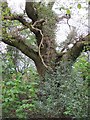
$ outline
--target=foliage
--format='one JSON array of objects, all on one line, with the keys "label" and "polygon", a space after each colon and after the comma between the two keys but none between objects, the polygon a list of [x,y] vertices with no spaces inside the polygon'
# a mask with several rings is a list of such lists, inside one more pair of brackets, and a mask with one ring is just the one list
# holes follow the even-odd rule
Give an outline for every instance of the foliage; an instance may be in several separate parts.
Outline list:
[{"label": "foliage", "polygon": [[[16,117],[21,118],[30,117],[34,115],[32,114],[42,117],[53,117],[70,116],[74,116],[78,118],[85,117],[87,117],[88,103],[88,79],[84,80],[83,79],[81,75],[81,72],[79,72],[80,67],[79,64],[84,63],[85,63],[85,61],[83,62],[81,57],[80,62],[80,63],[76,62],[73,69],[72,67],[72,73],[69,66],[66,65],[68,64],[62,65],[65,63],[61,63],[61,65],[57,67],[56,71],[52,74],[48,73],[47,74],[44,80],[41,83],[41,80],[37,80],[38,78],[34,76],[32,77],[31,75],[31,79],[33,78],[33,81],[25,81],[21,73],[19,73],[15,74],[14,72],[11,74],[10,79],[7,79],[3,80],[2,85],[3,89],[2,94],[3,92],[3,117]],[[34,73],[33,71],[32,74]],[[90,74],[86,75],[87,76]]]},{"label": "foliage", "polygon": [[[3,53],[2,54],[3,65],[2,70],[2,79],[3,77],[2,86],[2,96],[3,100],[2,107],[3,118],[14,118],[12,117],[23,118],[28,117],[28,114],[31,115],[35,108],[34,100],[37,98],[36,93],[37,89],[37,85],[36,81],[38,78],[37,74],[34,67],[33,69],[29,64],[26,58],[25,57],[21,59],[22,54],[18,54],[16,53],[16,49],[13,48],[9,46],[8,51],[9,52]],[[13,62],[18,60],[20,62],[20,61],[24,61],[23,65],[24,64],[28,64],[26,66],[22,67],[22,64],[19,63],[19,65],[18,67],[21,66],[23,70],[19,72],[20,71],[17,71],[17,65]],[[19,53],[19,51],[17,52]],[[29,61],[30,63],[30,60]]]},{"label": "foliage", "polygon": [[43,117],[55,117],[70,116],[68,115],[73,116],[77,118],[88,117],[88,81],[86,80],[84,81],[79,72],[71,72],[70,67],[66,65],[62,68],[63,65],[61,64],[60,68],[58,65],[56,72],[55,73],[50,75],[47,74],[45,80],[41,85],[39,91],[39,101],[37,102],[36,103],[37,108],[39,108],[39,111]]},{"label": "foliage", "polygon": [[[76,63],[74,64],[73,68],[71,68],[64,63],[61,63],[53,74],[47,73],[45,78],[43,81],[39,79],[38,78],[33,67],[26,67],[24,70],[24,74],[15,71],[16,67],[13,62],[12,55],[14,53],[10,48],[7,54],[7,52],[3,54],[3,79],[2,83],[3,107],[3,117],[7,117],[11,118],[13,117],[22,118],[29,117],[37,115],[37,116],[40,115],[40,117],[51,117],[70,116],[74,116],[78,118],[85,117],[87,117],[88,103],[88,83],[90,79],[90,70],[89,68],[90,64],[87,60],[87,56],[83,55],[83,54],[78,58]],[[19,54],[19,59],[21,58]]]},{"label": "foliage", "polygon": [[[54,31],[56,26],[55,25],[56,21],[56,17],[55,13],[51,10],[49,6],[44,6],[46,5],[42,4],[38,6],[37,7],[39,18],[39,19],[43,19],[41,18],[45,19],[46,22],[43,27],[44,27],[44,33],[50,37],[53,38],[55,37]],[[53,30],[53,31],[52,32],[52,30]]]},{"label": "foliage", "polygon": [[81,4],[79,4],[77,5],[78,9],[81,9]]},{"label": "foliage", "polygon": [[[51,73],[47,73],[44,80],[38,80],[38,78],[37,74],[33,68],[27,66],[23,68],[23,72],[19,71],[16,71],[17,66],[14,64],[13,57],[14,55],[12,50],[7,53],[3,55],[3,69],[2,73],[3,77],[2,85],[3,91],[2,89],[3,101],[3,118],[7,117],[12,118],[12,117],[23,118],[30,117],[34,114],[35,118],[36,113],[38,116],[40,113],[40,117],[53,117],[70,116],[74,116],[78,118],[85,117],[87,117],[88,101],[88,82],[90,79],[90,68],[89,70],[90,63],[89,63],[83,58],[81,58],[79,62],[77,62],[74,66],[74,68],[71,68],[64,63],[61,63],[57,68],[54,73],[50,74]],[[44,26],[45,31],[44,31],[47,36],[48,33],[51,38],[55,36],[52,31],[56,22],[54,13],[47,7],[44,6],[44,5],[40,5],[42,6],[38,7],[38,11],[40,15],[39,17],[45,19],[47,23]],[[31,35],[28,30],[24,30],[26,31],[21,31],[21,34],[25,36],[25,34],[28,34],[26,43],[29,44],[34,44],[35,42],[35,36]],[[13,22],[9,22],[9,24],[5,21],[2,23],[5,24],[4,26],[8,27],[7,31],[12,27],[9,25],[14,25],[12,30],[14,30],[15,27],[21,25],[16,22],[13,24]],[[3,7],[3,16],[6,15],[10,14],[8,9],[7,8],[5,12]],[[69,14],[72,12],[68,9],[64,9],[67,10],[67,14]],[[82,8],[81,7],[81,4],[77,5],[78,9]],[[24,63],[26,66],[27,62],[25,59],[24,59]],[[21,57],[19,56],[18,60],[21,60]],[[22,63],[18,65],[22,66]]]},{"label": "foliage", "polygon": [[[80,72],[82,77],[83,77],[84,81],[85,80],[90,80],[90,63],[88,61],[88,57],[87,54],[86,56],[84,52],[77,60],[78,61],[74,64],[74,68],[75,72]],[[89,82],[90,82],[90,81],[87,81]]]},{"label": "foliage", "polygon": [[3,117],[7,117],[11,118],[15,117],[24,118],[27,116],[28,112],[30,112],[35,109],[34,100],[36,97],[36,93],[35,95],[36,89],[35,90],[36,83],[34,81],[31,83],[25,82],[22,78],[22,76],[19,72],[17,75],[13,74],[12,77],[12,79],[6,80],[2,82],[3,86],[2,84],[3,89],[2,93],[3,97]]},{"label": "foliage", "polygon": [[3,53],[4,52],[1,53],[2,57],[2,62],[3,60],[2,64],[3,62],[2,67],[3,67],[2,72],[3,79],[7,78],[7,79],[11,78],[12,74],[14,73],[15,74],[16,72],[16,75],[18,71],[19,72],[25,75],[26,74],[33,79],[33,77],[37,76],[36,73],[37,75],[36,71],[35,66],[34,66],[32,61],[23,54],[17,49],[13,47],[9,46],[6,46],[8,47],[4,50],[7,52]]},{"label": "foliage", "polygon": [[[27,40],[24,42],[28,45],[33,45],[31,46],[35,47],[36,50],[36,41],[34,33],[33,35],[31,31],[30,33],[30,30],[26,28],[23,27],[23,26],[19,21],[15,20],[14,21],[8,20],[8,21],[3,18],[9,16],[13,16],[13,15],[10,10],[10,9],[7,4],[8,3],[3,2],[1,3],[0,3],[2,10],[1,12],[2,18],[3,23],[2,21],[2,28],[3,26],[2,31],[3,31],[2,38],[3,36],[6,37],[6,39],[10,38],[12,38],[13,35],[16,35],[14,36],[18,35]],[[7,35],[5,31],[7,31],[8,35],[8,38],[7,37]]]}]

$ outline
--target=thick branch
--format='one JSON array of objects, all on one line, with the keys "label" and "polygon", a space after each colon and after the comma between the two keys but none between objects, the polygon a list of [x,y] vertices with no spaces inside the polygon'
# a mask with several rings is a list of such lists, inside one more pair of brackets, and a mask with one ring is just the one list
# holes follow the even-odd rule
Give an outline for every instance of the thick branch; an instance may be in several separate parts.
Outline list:
[{"label": "thick branch", "polygon": [[[74,61],[79,57],[81,53],[84,49],[85,48],[83,47],[88,45],[90,48],[90,34],[87,35],[87,36],[82,39],[81,39],[75,43],[73,47],[70,49],[64,54],[63,53],[62,59],[68,61],[66,60],[70,60]],[[84,50],[87,51],[87,49]]]},{"label": "thick branch", "polygon": [[[40,43],[42,37],[39,30],[38,31],[38,27],[40,30],[42,28],[42,24],[46,21],[43,19],[36,21],[32,26],[32,24],[27,22],[23,17],[23,16],[14,15],[12,16],[5,16],[4,19],[7,20],[17,20],[22,23],[22,24],[28,28],[30,28],[31,31],[35,34],[37,41],[38,47]],[[36,26],[36,30],[35,28]]]},{"label": "thick branch", "polygon": [[[3,42],[7,44],[15,47],[21,51],[23,53],[30,58],[35,61],[36,60],[38,56],[37,52],[34,51],[32,47],[27,45],[26,43],[25,45],[25,40],[21,39],[19,35],[19,37],[17,36],[18,37],[13,36],[15,37],[9,38],[7,37],[2,39]],[[15,40],[15,38],[16,38],[16,39]]]},{"label": "thick branch", "polygon": [[[38,50],[37,51],[32,47],[34,46],[28,46],[25,41],[27,40],[21,37],[23,36],[18,35],[16,32],[11,32],[10,34],[8,33],[7,32],[5,27],[3,27],[2,31],[3,29],[2,33],[3,31],[2,37],[3,37],[2,41],[7,44],[15,47],[21,51],[23,53],[34,61],[37,68],[38,73],[42,76],[43,76],[46,70],[45,66],[43,64],[39,55]],[[37,29],[32,27],[35,27],[32,25],[29,27],[37,31]]]},{"label": "thick branch", "polygon": [[38,72],[40,76],[42,76],[43,77],[45,73],[46,69],[41,60],[37,52],[34,51],[30,46],[26,45],[24,41],[20,40],[10,39],[2,39],[3,42],[7,44],[15,47],[21,51],[23,53],[34,61]]},{"label": "thick branch", "polygon": [[25,10],[28,16],[32,21],[34,23],[36,20],[37,22],[38,16],[36,9],[37,8],[34,8],[33,2],[27,2],[26,0],[26,3]]}]

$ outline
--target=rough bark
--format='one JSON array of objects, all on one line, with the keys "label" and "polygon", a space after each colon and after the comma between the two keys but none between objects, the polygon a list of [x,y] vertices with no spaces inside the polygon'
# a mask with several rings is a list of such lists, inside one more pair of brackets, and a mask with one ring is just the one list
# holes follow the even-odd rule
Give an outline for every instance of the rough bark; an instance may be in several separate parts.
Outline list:
[{"label": "rough bark", "polygon": [[[24,27],[28,28],[35,34],[37,42],[38,50],[36,51],[32,46],[28,46],[25,42],[25,39],[24,39],[17,35],[17,36],[8,37],[8,34],[6,30],[4,28],[3,33],[2,41],[7,44],[16,47],[18,49],[27,56],[34,61],[38,72],[41,76],[44,76],[46,70],[54,70],[56,64],[61,61],[66,61],[70,60],[75,62],[75,61],[79,56],[81,53],[85,45],[86,47],[87,43],[90,47],[90,34],[89,34],[85,37],[82,39],[81,39],[74,44],[74,46],[65,53],[58,53],[56,52],[55,43],[55,39],[47,34],[50,31],[45,30],[44,25],[45,20],[41,20],[44,22],[41,22],[37,16],[39,15],[35,14],[29,14],[32,13],[30,12],[35,13],[35,10],[33,5],[31,4],[32,5],[30,9],[29,8],[29,3],[26,3],[26,12],[29,18],[32,19],[32,22],[30,23],[26,21],[23,17],[23,16],[14,15],[12,16],[4,16],[4,20],[16,20],[23,24]],[[28,14],[29,9],[30,11]],[[38,22],[37,20],[38,18]]]},{"label": "rough bark", "polygon": [[33,22],[34,24],[35,20],[36,22],[38,18],[38,14],[35,8],[34,9],[34,5],[33,2],[26,2],[25,10],[28,16]]}]

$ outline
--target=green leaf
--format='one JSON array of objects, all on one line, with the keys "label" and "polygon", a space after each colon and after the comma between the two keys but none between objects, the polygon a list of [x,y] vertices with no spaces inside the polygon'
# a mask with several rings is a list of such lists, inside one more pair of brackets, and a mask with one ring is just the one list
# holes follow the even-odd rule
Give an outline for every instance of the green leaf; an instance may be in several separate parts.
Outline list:
[{"label": "green leaf", "polygon": [[66,12],[68,15],[71,14],[71,12],[68,8]]},{"label": "green leaf", "polygon": [[78,4],[77,7],[79,9],[81,9],[81,4]]}]

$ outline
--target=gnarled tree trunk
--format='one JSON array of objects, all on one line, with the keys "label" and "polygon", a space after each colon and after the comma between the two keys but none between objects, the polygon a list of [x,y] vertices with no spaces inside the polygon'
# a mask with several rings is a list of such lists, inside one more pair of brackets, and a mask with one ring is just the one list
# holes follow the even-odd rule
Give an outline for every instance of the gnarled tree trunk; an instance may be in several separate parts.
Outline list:
[{"label": "gnarled tree trunk", "polygon": [[[56,22],[54,12],[53,14],[52,10],[50,14],[43,12],[43,10],[40,12],[39,10],[38,13],[34,7],[34,3],[26,2],[26,8],[25,6],[26,12],[28,16],[32,21],[31,23],[27,22],[23,16],[15,15],[10,16],[6,15],[4,15],[3,20],[5,23],[5,20],[16,20],[20,22],[26,30],[26,28],[27,28],[31,29],[29,30],[35,34],[38,50],[36,51],[32,46],[25,43],[26,39],[21,37],[20,35],[13,33],[13,35],[11,36],[9,36],[8,32],[7,32],[5,24],[4,25],[2,29],[3,32],[2,41],[7,44],[13,46],[17,48],[23,53],[35,62],[36,67],[38,72],[40,75],[40,76],[44,76],[46,71],[48,70],[53,71],[58,62],[63,61],[65,62],[71,60],[71,61],[75,61],[78,56],[79,56],[83,49],[86,44],[90,45],[90,34],[89,34],[75,43],[73,47],[70,49],[66,51],[68,52],[62,53],[64,52],[57,53],[56,49],[55,38],[54,31]],[[5,9],[7,8],[4,3],[4,6],[1,7]],[[49,17],[51,14],[51,18]],[[50,7],[51,9],[51,4]],[[49,6],[48,7],[49,9]]]}]

